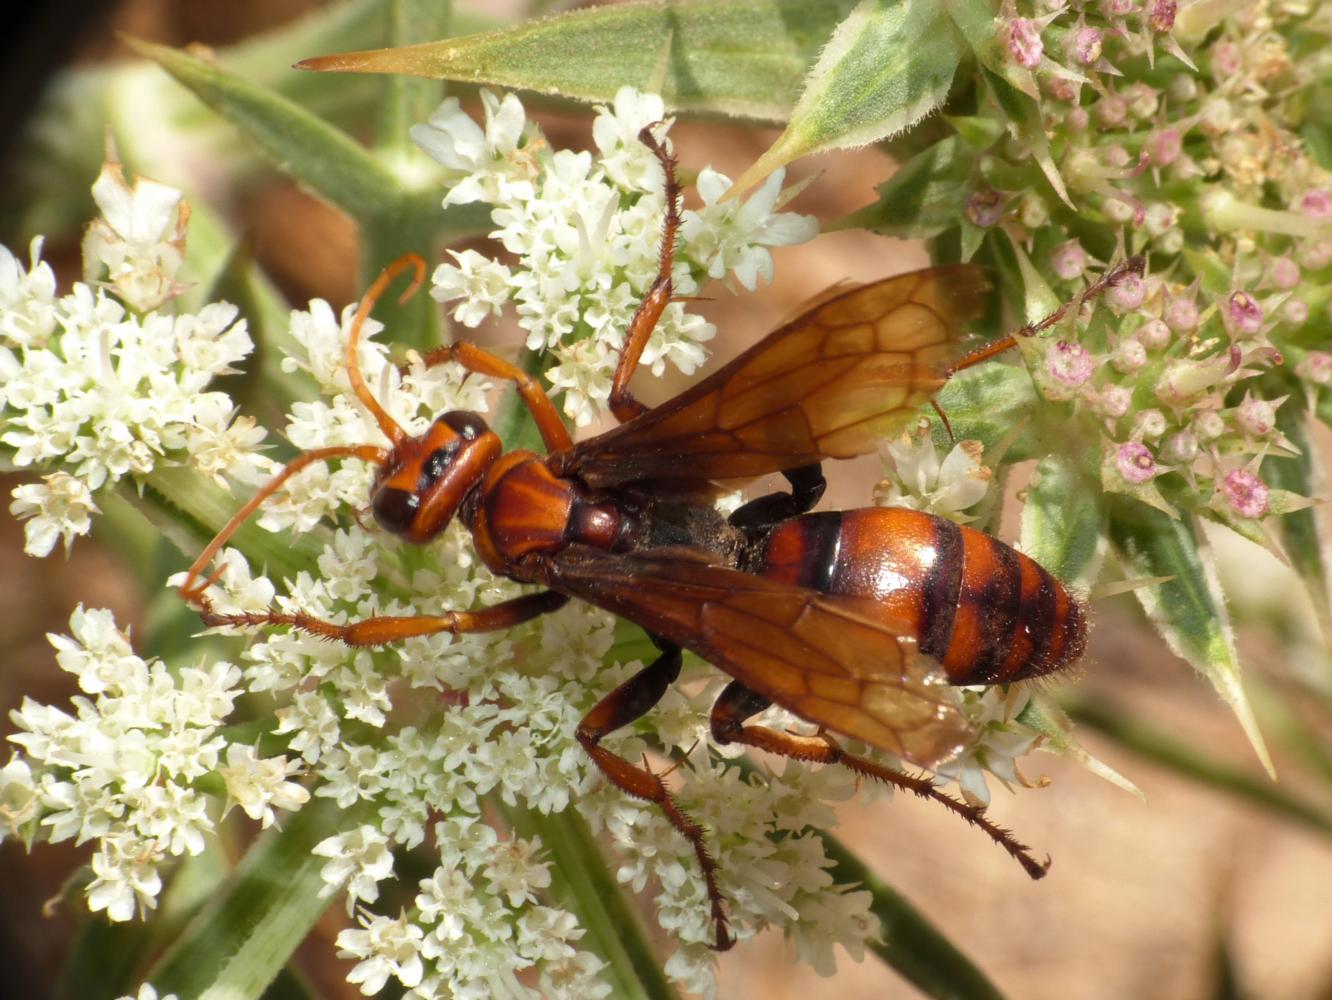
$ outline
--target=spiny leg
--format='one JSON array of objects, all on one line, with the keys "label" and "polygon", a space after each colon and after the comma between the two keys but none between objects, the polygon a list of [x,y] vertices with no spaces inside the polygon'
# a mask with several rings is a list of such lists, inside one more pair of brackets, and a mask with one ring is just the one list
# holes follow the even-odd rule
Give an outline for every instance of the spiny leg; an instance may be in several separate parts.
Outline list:
[{"label": "spiny leg", "polygon": [[745,529],[761,529],[810,511],[819,501],[826,489],[827,484],[819,462],[784,471],[783,475],[791,486],[791,492],[775,492],[749,501],[738,508],[729,516],[728,521],[731,525]]},{"label": "spiny leg", "polygon": [[716,951],[728,950],[733,944],[717,879],[717,864],[706,848],[703,829],[680,809],[658,775],[631,763],[601,746],[601,740],[610,733],[635,721],[656,705],[679,674],[681,666],[681,648],[654,636],[653,640],[662,653],[657,659],[604,697],[590,710],[577,729],[577,737],[593,762],[612,784],[628,794],[658,805],[674,828],[690,843],[702,871],[716,932]]},{"label": "spiny leg", "polygon": [[1012,834],[987,819],[983,807],[973,806],[943,793],[927,778],[910,775],[865,758],[845,752],[826,736],[801,736],[780,732],[763,726],[745,725],[744,720],[768,707],[770,701],[734,680],[723,691],[714,705],[711,715],[711,732],[719,744],[740,743],[800,761],[824,764],[839,764],[862,776],[874,779],[936,802],[980,828],[1020,863],[1032,878],[1039,879],[1046,874],[1050,862],[1040,863],[1030,853],[1030,849],[1015,839]]},{"label": "spiny leg", "polygon": [[677,162],[652,133],[650,125],[640,131],[639,138],[655,155],[661,164],[665,175],[665,213],[657,277],[637,309],[629,327],[613,379],[608,401],[611,411],[621,423],[626,422],[646,411],[647,407],[635,399],[628,389],[628,385],[637,367],[646,344],[672,297],[672,274],[676,237],[681,224],[680,205],[680,189],[675,169]]},{"label": "spiny leg", "polygon": [[355,647],[379,646],[408,638],[445,632],[457,634],[496,631],[508,628],[562,607],[570,598],[552,591],[524,595],[475,611],[451,611],[436,615],[376,616],[340,625],[302,613],[289,614],[274,612],[215,613],[205,600],[202,604],[201,619],[210,627],[235,626],[288,625],[300,631]]}]

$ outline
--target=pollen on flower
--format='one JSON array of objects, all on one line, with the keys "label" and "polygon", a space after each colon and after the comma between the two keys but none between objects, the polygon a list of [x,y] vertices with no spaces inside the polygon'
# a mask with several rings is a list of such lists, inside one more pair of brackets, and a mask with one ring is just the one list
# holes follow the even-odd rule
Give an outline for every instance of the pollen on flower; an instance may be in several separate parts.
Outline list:
[{"label": "pollen on flower", "polygon": [[1118,447],[1115,460],[1116,469],[1126,482],[1136,485],[1147,482],[1157,475],[1158,469],[1152,451],[1140,442],[1127,442]]}]

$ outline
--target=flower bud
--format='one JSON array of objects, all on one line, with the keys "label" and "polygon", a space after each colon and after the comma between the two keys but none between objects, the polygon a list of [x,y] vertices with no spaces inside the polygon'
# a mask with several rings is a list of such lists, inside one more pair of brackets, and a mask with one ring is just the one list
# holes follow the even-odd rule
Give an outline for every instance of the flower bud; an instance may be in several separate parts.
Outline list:
[{"label": "flower bud", "polygon": [[1326,239],[1304,242],[1299,248],[1298,255],[1301,266],[1309,270],[1320,270],[1332,261],[1332,240]]},{"label": "flower bud", "polygon": [[1282,317],[1284,322],[1292,326],[1302,326],[1309,318],[1309,305],[1301,299],[1289,299],[1282,306]]},{"label": "flower bud", "polygon": [[1318,386],[1325,386],[1332,382],[1332,354],[1321,351],[1310,351],[1299,363],[1295,369],[1298,376]]},{"label": "flower bud", "polygon": [[1194,434],[1187,430],[1182,430],[1169,436],[1162,445],[1162,455],[1166,461],[1172,464],[1183,466],[1190,464],[1196,459],[1199,451],[1198,442]]},{"label": "flower bud", "polygon": [[1126,273],[1108,289],[1104,296],[1111,310],[1119,314],[1130,312],[1141,307],[1146,295],[1146,283],[1142,277],[1135,273]]},{"label": "flower bud", "polygon": [[1051,268],[1058,278],[1062,280],[1073,280],[1083,275],[1087,265],[1087,255],[1077,240],[1070,240],[1058,246],[1052,251],[1050,259]]},{"label": "flower bud", "polygon": [[1202,360],[1183,358],[1172,359],[1166,366],[1156,390],[1157,396],[1169,406],[1179,406],[1194,399],[1223,380],[1231,370],[1230,360],[1225,357],[1212,357]]},{"label": "flower bud", "polygon": [[1139,412],[1135,417],[1133,423],[1133,437],[1137,439],[1155,439],[1164,434],[1168,426],[1165,416],[1158,409],[1147,409]]},{"label": "flower bud", "polygon": [[1159,94],[1154,88],[1144,81],[1136,81],[1127,88],[1124,93],[1129,103],[1129,112],[1132,117],[1140,121],[1148,120],[1155,115],[1159,105]]},{"label": "flower bud", "polygon": [[1072,133],[1080,133],[1089,129],[1090,119],[1088,111],[1079,105],[1069,109],[1064,116],[1064,123],[1067,130]]},{"label": "flower bud", "polygon": [[1198,98],[1198,84],[1192,73],[1184,70],[1175,74],[1170,80],[1167,86],[1167,94],[1173,104],[1189,104]]},{"label": "flower bud", "polygon": [[1264,399],[1247,396],[1235,411],[1236,423],[1243,432],[1254,437],[1264,437],[1270,435],[1275,428],[1275,405]]},{"label": "flower bud", "polygon": [[1027,18],[1017,17],[1010,20],[1007,26],[1008,46],[1010,55],[1017,64],[1028,69],[1034,69],[1040,64],[1043,54],[1043,44],[1040,33],[1040,26],[1038,22]]},{"label": "flower bud", "polygon": [[1262,330],[1263,312],[1258,302],[1245,292],[1237,291],[1232,293],[1228,300],[1226,312],[1231,328],[1241,336],[1254,336]]},{"label": "flower bud", "polygon": [[1174,226],[1178,215],[1178,210],[1173,206],[1163,202],[1152,202],[1145,207],[1143,219],[1144,227],[1148,233],[1154,236],[1160,236]]},{"label": "flower bud", "polygon": [[1299,210],[1308,217],[1321,220],[1332,217],[1332,194],[1322,189],[1311,189],[1302,196],[1300,203]]},{"label": "flower bud", "polygon": [[1279,289],[1288,290],[1295,288],[1300,282],[1302,276],[1299,266],[1286,255],[1272,260],[1269,269],[1269,276],[1273,284]]},{"label": "flower bud", "polygon": [[1260,518],[1269,511],[1269,488],[1257,475],[1245,469],[1237,469],[1226,475],[1222,483],[1222,489],[1226,499],[1236,514],[1246,518]]},{"label": "flower bud", "polygon": [[1039,195],[1033,192],[1027,192],[1021,198],[1018,207],[1017,216],[1020,223],[1027,228],[1033,230],[1042,228],[1048,224],[1050,220],[1049,209],[1044,199]]},{"label": "flower bud", "polygon": [[1159,350],[1165,347],[1169,343],[1171,336],[1170,328],[1160,319],[1153,317],[1145,322],[1136,332],[1136,337],[1141,344],[1150,350]]},{"label": "flower bud", "polygon": [[1117,419],[1127,413],[1131,405],[1132,399],[1132,393],[1125,387],[1113,384],[1105,386],[1095,400],[1096,408],[1105,416],[1112,419]]},{"label": "flower bud", "polygon": [[1177,5],[1176,0],[1152,0],[1148,16],[1148,25],[1154,32],[1169,32],[1173,27],[1177,11]]},{"label": "flower bud", "polygon": [[1155,477],[1159,472],[1153,455],[1149,448],[1139,442],[1128,442],[1119,446],[1115,455],[1115,467],[1120,476],[1127,482],[1134,485],[1142,484]]},{"label": "flower bud", "polygon": [[1069,51],[1074,61],[1088,67],[1101,59],[1103,42],[1101,32],[1095,28],[1085,25],[1074,30],[1069,38]]},{"label": "flower bud", "polygon": [[966,200],[964,211],[969,221],[981,228],[988,228],[995,225],[1003,216],[1003,195],[989,187],[973,192]]},{"label": "flower bud", "polygon": [[1111,362],[1114,368],[1121,373],[1130,374],[1141,370],[1147,362],[1147,354],[1146,349],[1140,341],[1132,337],[1126,337],[1118,343],[1112,355]]},{"label": "flower bud", "polygon": [[1212,410],[1206,410],[1195,414],[1193,421],[1193,431],[1199,441],[1215,441],[1225,434],[1226,430],[1225,422],[1217,412]]},{"label": "flower bud", "polygon": [[1062,341],[1050,345],[1047,349],[1045,357],[1045,368],[1048,375],[1056,382],[1069,388],[1078,388],[1087,383],[1094,371],[1095,364],[1089,352],[1079,344]]},{"label": "flower bud", "polygon": [[1106,93],[1092,106],[1098,121],[1104,126],[1114,128],[1122,126],[1126,121],[1128,109],[1126,100],[1113,93]]},{"label": "flower bud", "polygon": [[1172,126],[1162,128],[1149,137],[1147,145],[1148,152],[1152,163],[1159,166],[1167,166],[1175,162],[1179,157],[1182,151],[1183,141],[1182,133],[1176,128]]}]

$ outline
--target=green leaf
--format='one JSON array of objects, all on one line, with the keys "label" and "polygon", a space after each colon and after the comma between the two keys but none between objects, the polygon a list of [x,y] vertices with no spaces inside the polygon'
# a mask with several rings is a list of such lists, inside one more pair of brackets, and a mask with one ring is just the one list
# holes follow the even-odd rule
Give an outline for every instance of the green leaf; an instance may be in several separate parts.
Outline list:
[{"label": "green leaf", "polygon": [[1002,995],[983,973],[908,901],[889,886],[832,835],[820,832],[826,853],[835,863],[829,873],[838,884],[859,884],[872,894],[871,910],[881,922],[882,934],[879,940],[870,942],[870,946],[880,958],[926,996],[943,1000],[1000,1000]]},{"label": "green leaf", "polygon": [[737,179],[731,191],[736,195],[761,181],[779,167],[804,155],[866,145],[904,130],[944,104],[962,53],[962,43],[945,12],[934,0],[863,0],[837,28],[810,74],[786,130],[763,155]]},{"label": "green leaf", "polygon": [[[384,90],[377,127],[376,147],[382,151],[411,160],[422,155],[411,142],[409,133],[412,126],[425,120],[441,100],[441,86],[423,79],[394,75],[383,81]],[[388,0],[387,18],[391,45],[401,45],[427,38],[447,37],[452,13],[452,0]]]},{"label": "green leaf", "polygon": [[137,40],[128,40],[134,50],[157,63],[204,102],[244,132],[274,162],[356,220],[389,214],[402,193],[398,180],[384,165],[347,135],[279,95],[224,70],[212,63],[175,48]]},{"label": "green leaf", "polygon": [[1104,557],[1107,508],[1098,480],[1068,454],[1055,453],[1040,459],[1026,491],[1026,500],[1022,512],[1021,538],[1023,551],[1060,580],[1087,588],[1094,582]]},{"label": "green leaf", "polygon": [[[1033,416],[1039,404],[1034,387],[1025,369],[1018,366],[999,363],[990,363],[967,369],[951,377],[934,399],[946,415],[957,439],[979,439],[989,452],[1016,428],[1022,428],[1004,456],[1006,461],[1015,462],[1040,456],[1048,450],[1031,431]],[[946,442],[948,438],[936,419],[935,441]]]},{"label": "green leaf", "polygon": [[[1325,642],[1332,646],[1332,571],[1332,553],[1315,508],[1307,508],[1286,513],[1275,521],[1285,554],[1309,591]],[[1326,496],[1326,481],[1322,467],[1319,444],[1311,439],[1308,412],[1291,400],[1277,410],[1277,427],[1301,452],[1296,457],[1267,457],[1261,465],[1261,477],[1270,487],[1291,491],[1307,497]],[[1281,394],[1279,390],[1268,395],[1269,399]]]},{"label": "green leaf", "polygon": [[616,998],[669,1000],[677,995],[666,978],[660,962],[640,920],[605,861],[588,826],[574,808],[550,815],[495,803],[502,808],[513,829],[527,839],[538,837],[551,859],[552,886],[550,892],[555,901],[576,914],[586,934],[579,942],[608,963],[602,974]]},{"label": "green leaf", "polygon": [[671,110],[727,115],[772,123],[785,122],[799,95],[801,82],[822,45],[853,6],[852,0],[692,0],[688,2],[629,3],[588,8],[502,30],[391,49],[347,53],[304,60],[299,67],[324,71],[405,74],[533,91],[585,101],[609,101],[623,85],[660,93]]},{"label": "green leaf", "polygon": [[1088,752],[1074,736],[1072,722],[1064,711],[1039,690],[1034,692],[1014,721],[1041,734],[1044,738],[1038,749],[1072,759],[1095,775],[1144,801],[1147,797],[1133,782]]},{"label": "green leaf", "polygon": [[1141,756],[1188,778],[1259,805],[1276,814],[1327,836],[1332,836],[1332,818],[1323,808],[1291,794],[1281,786],[1263,777],[1257,777],[1234,765],[1219,761],[1211,752],[1201,752],[1164,731],[1145,724],[1101,702],[1080,699],[1067,702],[1064,706],[1070,717],[1080,724],[1091,727]]},{"label": "green leaf", "polygon": [[186,927],[145,977],[163,994],[173,992],[183,997],[210,997],[237,1000],[260,997],[329,904],[328,886],[319,874],[326,860],[311,854],[312,847],[329,836],[357,825],[368,811],[364,803],[345,810],[325,798],[315,798],[285,821],[285,828],[266,831],[201,912]]},{"label": "green leaf", "polygon": [[1110,537],[1133,577],[1172,577],[1169,582],[1134,589],[1139,602],[1172,651],[1182,657],[1209,680],[1234,713],[1266,770],[1275,778],[1273,765],[1240,680],[1240,666],[1228,615],[1212,556],[1197,517],[1174,518],[1141,502],[1118,495],[1110,495]]},{"label": "green leaf", "polygon": [[975,161],[975,155],[958,136],[952,136],[924,150],[898,169],[886,183],[878,187],[879,201],[857,211],[836,224],[835,229],[861,227],[887,235],[905,238],[929,238],[959,224],[970,187],[969,181]]},{"label": "green leaf", "polygon": [[1025,144],[1055,193],[1069,208],[1074,208],[1051,152],[1039,103],[1015,87],[1001,76],[982,66],[980,70],[981,77],[988,85],[1003,115],[1009,121],[1009,128],[1014,137]]}]

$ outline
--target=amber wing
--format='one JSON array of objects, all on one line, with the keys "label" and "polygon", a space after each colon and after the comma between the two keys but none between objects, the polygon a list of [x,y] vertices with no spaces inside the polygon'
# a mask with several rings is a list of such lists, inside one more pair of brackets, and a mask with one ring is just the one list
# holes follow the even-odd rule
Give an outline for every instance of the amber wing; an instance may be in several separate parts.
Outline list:
[{"label": "amber wing", "polygon": [[878,442],[901,429],[942,384],[963,323],[978,314],[987,285],[980,268],[964,265],[928,269],[852,288],[827,299],[784,326],[698,385],[616,429],[579,443],[555,459],[560,474],[575,475],[594,486],[685,475],[701,479],[745,478],[790,469],[826,458],[844,458],[872,451]]},{"label": "amber wing", "polygon": [[650,631],[692,651],[768,699],[810,721],[928,767],[951,756],[967,744],[971,731],[932,659],[918,652],[915,640],[882,620],[882,611],[872,601],[827,595],[691,558],[693,552],[616,555],[582,546],[571,546],[547,564],[537,580],[555,590],[581,598],[630,619]]}]

